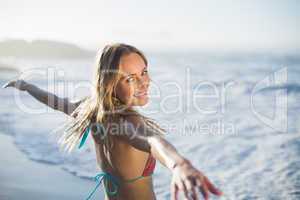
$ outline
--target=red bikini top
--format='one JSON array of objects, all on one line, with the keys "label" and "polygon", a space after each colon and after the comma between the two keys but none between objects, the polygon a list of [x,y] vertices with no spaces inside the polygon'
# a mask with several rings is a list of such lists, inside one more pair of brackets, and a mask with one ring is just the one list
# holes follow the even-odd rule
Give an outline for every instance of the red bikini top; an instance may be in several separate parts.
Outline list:
[{"label": "red bikini top", "polygon": [[143,177],[148,176],[150,176],[153,172],[155,168],[156,163],[156,159],[151,155],[151,152],[148,157],[148,159],[145,166],[144,170],[142,174]]}]

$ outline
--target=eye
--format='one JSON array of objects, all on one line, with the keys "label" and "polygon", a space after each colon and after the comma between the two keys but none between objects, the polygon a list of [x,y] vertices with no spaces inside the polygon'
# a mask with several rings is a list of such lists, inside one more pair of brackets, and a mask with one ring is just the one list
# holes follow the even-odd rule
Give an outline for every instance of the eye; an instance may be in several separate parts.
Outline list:
[{"label": "eye", "polygon": [[134,77],[130,77],[125,80],[129,83],[136,81],[135,80],[135,78]]},{"label": "eye", "polygon": [[149,73],[148,72],[148,70],[146,68],[142,73],[142,75]]}]

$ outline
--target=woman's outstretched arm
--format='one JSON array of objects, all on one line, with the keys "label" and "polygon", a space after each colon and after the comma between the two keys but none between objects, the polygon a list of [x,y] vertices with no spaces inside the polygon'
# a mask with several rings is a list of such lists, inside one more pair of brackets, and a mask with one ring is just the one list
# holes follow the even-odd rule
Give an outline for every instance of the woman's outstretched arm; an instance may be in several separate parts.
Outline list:
[{"label": "woman's outstretched arm", "polygon": [[142,121],[137,117],[127,117],[125,123],[122,123],[122,127],[124,131],[120,134],[113,134],[121,139],[126,141],[133,146],[138,149],[150,153],[172,172],[173,176],[172,178],[171,189],[172,199],[177,199],[178,191],[182,191],[187,199],[198,199],[198,194],[197,190],[200,190],[205,199],[208,199],[210,193],[220,196],[222,192],[214,186],[204,174],[193,166],[190,161],[185,158],[179,154],[175,147],[171,144],[165,139],[157,134],[154,134],[152,130],[146,127]]},{"label": "woman's outstretched arm", "polygon": [[66,98],[61,98],[53,94],[39,88],[38,87],[23,80],[13,80],[6,83],[2,88],[13,87],[22,91],[27,91],[29,94],[42,103],[52,108],[53,109],[63,112],[69,115],[79,106],[80,102],[71,102]]}]

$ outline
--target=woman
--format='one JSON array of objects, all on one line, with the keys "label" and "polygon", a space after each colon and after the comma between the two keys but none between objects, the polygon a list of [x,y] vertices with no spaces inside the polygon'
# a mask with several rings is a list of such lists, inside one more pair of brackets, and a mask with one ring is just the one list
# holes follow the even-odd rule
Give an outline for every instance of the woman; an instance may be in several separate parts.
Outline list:
[{"label": "woman", "polygon": [[[82,146],[90,130],[93,136],[96,152],[98,164],[104,173],[98,175],[97,178],[101,177],[104,181],[106,192],[106,199],[111,200],[151,200],[156,199],[154,193],[151,175],[154,169],[156,159],[160,162],[172,172],[171,191],[172,199],[177,199],[178,192],[182,191],[187,199],[198,199],[198,188],[206,200],[211,193],[219,196],[223,193],[213,185],[204,174],[193,166],[191,162],[178,153],[174,147],[163,137],[163,130],[153,121],[134,110],[134,106],[144,106],[148,101],[148,90],[150,79],[147,70],[147,60],[143,53],[134,47],[129,45],[116,43],[118,44],[107,45],[97,60],[97,71],[94,82],[93,94],[80,102],[72,103],[67,99],[63,99],[51,94],[21,80],[9,82],[6,87],[12,86],[27,92],[40,101],[55,109],[59,110],[74,117],[72,122],[69,123],[66,129],[66,133],[63,137],[63,143],[67,149],[72,150],[78,143],[81,138],[80,146]],[[49,99],[55,100],[51,103]],[[94,190],[88,198],[92,196]]]}]

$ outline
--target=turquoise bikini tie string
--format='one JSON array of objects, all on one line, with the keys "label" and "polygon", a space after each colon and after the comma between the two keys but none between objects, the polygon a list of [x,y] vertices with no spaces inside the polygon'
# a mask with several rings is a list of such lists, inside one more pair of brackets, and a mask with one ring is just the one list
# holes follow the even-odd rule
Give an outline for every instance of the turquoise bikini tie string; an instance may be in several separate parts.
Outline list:
[{"label": "turquoise bikini tie string", "polygon": [[81,140],[80,144],[78,148],[80,149],[84,144],[88,136],[90,129],[88,126],[87,128],[86,128]]},{"label": "turquoise bikini tie string", "polygon": [[[90,194],[86,199],[87,200],[91,199],[92,196],[100,185],[103,179],[104,183],[105,189],[107,195],[112,196],[116,194],[117,194],[118,188],[118,182],[115,177],[114,178],[111,174],[104,172],[102,173],[100,173],[95,176],[94,179],[97,183],[95,187]],[[111,181],[112,183],[113,190],[111,191],[109,191],[107,186],[108,181]]]},{"label": "turquoise bikini tie string", "polygon": [[[85,143],[87,139],[88,135],[89,134],[91,130],[89,129],[91,129],[89,125],[84,131],[81,141],[78,148],[80,149]],[[106,136],[104,135],[105,133],[105,129],[102,125],[98,123],[97,125],[97,129],[96,133],[101,134],[101,137]]]}]

